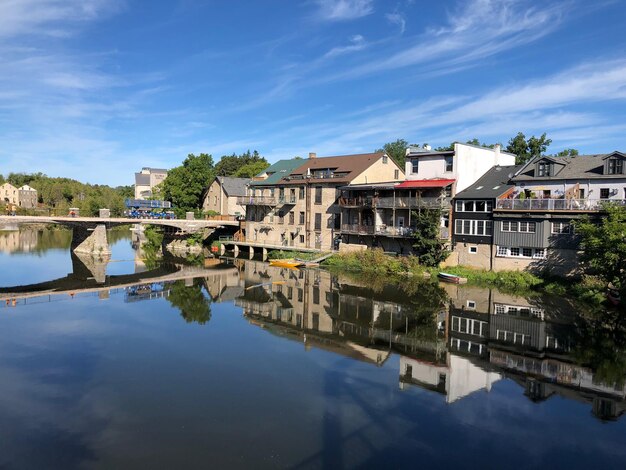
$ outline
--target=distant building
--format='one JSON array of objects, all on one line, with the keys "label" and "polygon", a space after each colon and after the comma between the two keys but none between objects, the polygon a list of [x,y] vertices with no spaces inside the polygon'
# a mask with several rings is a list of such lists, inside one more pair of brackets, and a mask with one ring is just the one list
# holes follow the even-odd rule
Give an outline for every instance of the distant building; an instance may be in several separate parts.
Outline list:
[{"label": "distant building", "polygon": [[147,199],[152,197],[152,192],[154,187],[164,181],[167,176],[167,170],[145,167],[139,173],[135,173],[135,199]]},{"label": "distant building", "polygon": [[37,205],[38,195],[37,190],[27,185],[24,185],[18,189],[18,206],[25,208],[35,208]]},{"label": "distant building", "polygon": [[8,182],[0,185],[0,199],[4,204],[9,203],[13,204],[18,205],[19,201],[19,196],[17,188]]},{"label": "distant building", "polygon": [[238,203],[238,198],[240,199],[246,196],[247,186],[252,180],[249,178],[238,178],[218,176],[210,184],[205,193],[203,200],[203,210],[216,212],[222,215],[241,216],[246,214],[245,205]]}]

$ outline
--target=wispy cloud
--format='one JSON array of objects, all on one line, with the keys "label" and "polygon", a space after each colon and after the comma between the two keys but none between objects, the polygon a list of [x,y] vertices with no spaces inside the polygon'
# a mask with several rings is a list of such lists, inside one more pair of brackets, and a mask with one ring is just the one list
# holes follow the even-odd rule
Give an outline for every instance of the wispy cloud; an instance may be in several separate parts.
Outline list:
[{"label": "wispy cloud", "polygon": [[323,19],[334,21],[352,20],[369,15],[374,12],[373,4],[373,0],[315,0],[319,7],[320,14]]},{"label": "wispy cloud", "polygon": [[406,21],[403,15],[396,11],[392,13],[387,13],[385,16],[388,21],[389,22],[393,24],[398,25],[400,34],[404,34],[404,33],[406,29]]},{"label": "wispy cloud", "polygon": [[345,46],[338,46],[333,48],[323,55],[321,59],[329,59],[347,53],[359,51],[363,49],[367,46],[365,39],[362,35],[355,35],[350,38],[350,44]]}]

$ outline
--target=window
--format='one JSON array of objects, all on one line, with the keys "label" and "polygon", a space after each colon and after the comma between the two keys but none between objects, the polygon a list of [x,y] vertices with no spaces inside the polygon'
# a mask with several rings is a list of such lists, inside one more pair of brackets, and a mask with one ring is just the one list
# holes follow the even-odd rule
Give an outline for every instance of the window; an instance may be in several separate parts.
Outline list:
[{"label": "window", "polygon": [[468,251],[469,251],[470,254],[477,254],[478,250],[478,247],[476,246],[470,246]]},{"label": "window", "polygon": [[280,200],[284,200],[285,195],[284,194],[284,188],[279,188],[279,198]]},{"label": "window", "polygon": [[552,222],[551,227],[551,233],[554,234],[566,234],[570,233],[570,224],[566,222]]},{"label": "window", "polygon": [[418,159],[414,159],[411,161],[412,167],[412,172],[413,174],[417,174],[419,170],[419,161]]},{"label": "window", "polygon": [[315,189],[315,204],[321,204],[322,202],[322,187],[320,186],[316,186]]},{"label": "window", "polygon": [[320,291],[319,287],[314,287],[313,290],[313,303],[315,304],[319,304],[320,302]]},{"label": "window", "polygon": [[[466,334],[470,334],[483,337],[487,335],[487,322],[482,321],[473,319],[462,318],[454,316],[452,318],[452,331]],[[474,301],[467,301],[468,307],[474,309],[476,305]],[[473,307],[470,307],[470,304],[473,304]]]},{"label": "window", "polygon": [[300,235],[300,243],[303,244],[305,243],[305,237],[304,235]]},{"label": "window", "polygon": [[457,200],[455,208],[457,212],[491,212],[493,207],[492,201],[476,200],[478,201],[468,200]]},{"label": "window", "polygon": [[608,160],[608,174],[623,174],[623,160],[615,158],[612,158]]},{"label": "window", "polygon": [[513,247],[511,248],[510,249],[510,256],[516,257],[520,256],[520,249],[517,247]]},{"label": "window", "polygon": [[321,229],[322,221],[321,223],[322,218],[322,214],[320,213],[316,213],[315,216],[315,230],[321,230]]},{"label": "window", "polygon": [[536,225],[535,222],[525,222],[521,221],[523,222],[519,222],[519,232],[528,233],[535,233],[536,229]]},{"label": "window", "polygon": [[299,302],[302,302],[303,300],[303,290],[302,288],[298,288],[297,291],[297,297]]},{"label": "window", "polygon": [[304,225],[305,221],[305,212],[301,211],[300,213],[299,211],[299,223],[300,225]]},{"label": "window", "polygon": [[610,192],[609,188],[601,188],[600,191],[600,198],[603,199],[608,199],[610,196]]},{"label": "window", "polygon": [[518,230],[518,222],[516,221],[502,221],[502,231],[505,232],[517,232]]},{"label": "window", "polygon": [[305,197],[305,189],[304,187],[300,187],[299,190],[299,199],[304,199]]},{"label": "window", "polygon": [[285,223],[284,222],[284,213],[282,210],[278,212],[279,219],[278,223],[281,224]]},{"label": "window", "polygon": [[471,300],[468,300],[466,304],[468,309],[475,309],[476,307],[476,302]]},{"label": "window", "polygon": [[399,171],[400,170],[396,169],[394,171],[394,179],[397,179],[395,180],[399,179]]},{"label": "window", "polygon": [[538,259],[545,259],[546,257],[546,250],[544,249],[535,249],[534,251],[533,258]]},{"label": "window", "polygon": [[498,246],[496,252],[496,257],[515,257],[526,258],[541,259],[545,259],[546,255],[546,249],[544,248],[512,247]]},{"label": "window", "polygon": [[497,249],[497,256],[507,256],[508,254],[508,248],[506,247],[498,246]]},{"label": "window", "polygon": [[543,177],[547,177],[551,176],[551,164],[546,162],[540,162],[538,165],[538,176]]},{"label": "window", "polygon": [[476,220],[469,220],[457,219],[455,222],[455,235],[474,235],[483,236],[492,234],[492,221]]},{"label": "window", "polygon": [[294,225],[295,223],[295,215],[293,211],[290,211],[289,214],[289,223],[290,225]]},{"label": "window", "polygon": [[383,155],[382,159],[382,163],[385,164],[389,163],[388,162],[388,157],[387,155]]},{"label": "window", "polygon": [[445,159],[445,171],[448,172],[452,172],[453,170],[453,156],[446,156]]},{"label": "window", "polygon": [[532,257],[533,251],[531,248],[522,248],[522,256],[525,257]]}]

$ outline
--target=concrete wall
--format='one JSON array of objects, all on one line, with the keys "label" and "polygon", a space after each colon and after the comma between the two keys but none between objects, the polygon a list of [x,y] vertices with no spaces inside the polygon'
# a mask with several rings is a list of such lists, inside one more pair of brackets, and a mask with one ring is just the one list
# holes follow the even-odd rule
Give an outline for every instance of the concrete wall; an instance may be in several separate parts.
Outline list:
[{"label": "concrete wall", "polygon": [[[453,251],[458,257],[458,264],[464,266],[488,270],[490,270],[492,262],[491,263],[492,248],[490,244],[482,244],[467,242],[465,243],[456,243]],[[476,248],[477,252],[473,253],[470,252],[470,248]]]}]

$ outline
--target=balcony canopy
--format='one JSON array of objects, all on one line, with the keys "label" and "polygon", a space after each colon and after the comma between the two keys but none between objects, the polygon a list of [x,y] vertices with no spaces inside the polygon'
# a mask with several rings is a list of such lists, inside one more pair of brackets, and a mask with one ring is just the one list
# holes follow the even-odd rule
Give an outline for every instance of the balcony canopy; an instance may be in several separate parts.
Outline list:
[{"label": "balcony canopy", "polygon": [[456,181],[453,179],[430,179],[428,180],[407,180],[396,186],[396,189],[425,188],[443,188],[448,186],[454,183]]}]

